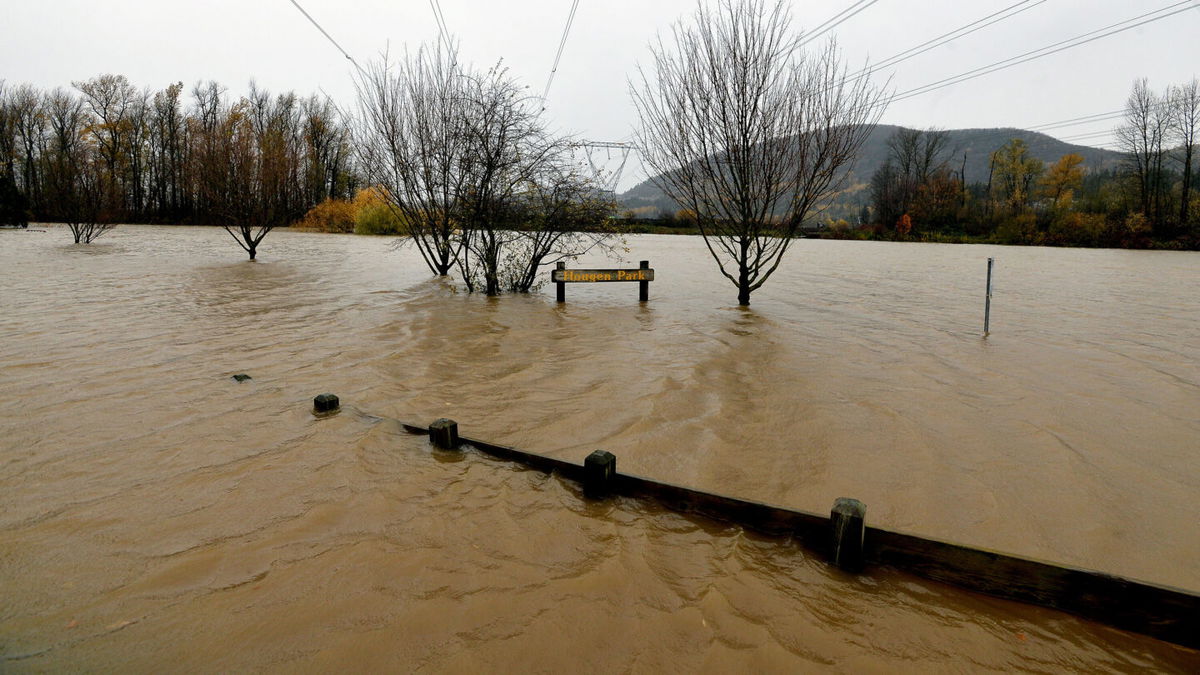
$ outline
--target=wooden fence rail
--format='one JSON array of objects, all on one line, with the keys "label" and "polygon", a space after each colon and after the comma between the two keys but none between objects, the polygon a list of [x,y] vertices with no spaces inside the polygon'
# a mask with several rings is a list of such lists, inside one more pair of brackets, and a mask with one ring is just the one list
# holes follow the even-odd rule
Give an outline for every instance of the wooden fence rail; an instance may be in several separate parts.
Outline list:
[{"label": "wooden fence rail", "polygon": [[[793,537],[804,547],[837,561],[838,566],[853,571],[862,566],[885,565],[925,578],[1001,598],[1058,609],[1097,622],[1200,650],[1200,594],[1074,567],[1059,565],[863,525],[861,511],[857,514],[859,529],[846,528],[847,516],[853,522],[855,500],[839,500],[830,517],[707,492],[615,471],[615,456],[598,450],[582,465],[458,435],[456,422],[440,419],[428,427],[402,423],[409,433],[430,434],[434,445],[449,450],[469,446],[494,457],[515,462],[580,483],[589,497],[612,494],[655,501],[672,510],[698,514],[767,534]],[[849,503],[850,512],[838,510]]]}]

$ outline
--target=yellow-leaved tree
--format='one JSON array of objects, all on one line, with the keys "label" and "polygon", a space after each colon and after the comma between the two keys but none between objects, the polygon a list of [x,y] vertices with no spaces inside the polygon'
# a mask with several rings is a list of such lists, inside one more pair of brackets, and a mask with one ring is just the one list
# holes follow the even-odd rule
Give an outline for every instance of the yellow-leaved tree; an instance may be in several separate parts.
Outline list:
[{"label": "yellow-leaved tree", "polygon": [[1074,191],[1081,188],[1084,171],[1082,167],[1083,158],[1080,154],[1071,153],[1063,156],[1050,167],[1041,180],[1040,186],[1042,196],[1051,200],[1051,207],[1056,210],[1060,207],[1066,207],[1070,205]]}]

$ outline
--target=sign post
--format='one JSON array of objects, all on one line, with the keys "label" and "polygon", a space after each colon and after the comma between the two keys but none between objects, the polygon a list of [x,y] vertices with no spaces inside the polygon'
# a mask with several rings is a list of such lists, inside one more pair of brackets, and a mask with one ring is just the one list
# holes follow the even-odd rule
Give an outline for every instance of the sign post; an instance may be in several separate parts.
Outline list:
[{"label": "sign post", "polygon": [[565,283],[629,282],[639,282],[639,301],[644,302],[648,301],[648,294],[649,282],[654,280],[654,270],[650,268],[649,261],[641,261],[638,269],[566,269],[564,262],[557,263],[556,268],[552,273],[551,279],[556,285],[556,296],[557,302],[565,302]]},{"label": "sign post", "polygon": [[992,279],[994,262],[994,258],[989,257],[987,260],[987,274],[985,304],[984,329],[984,337],[988,337],[990,330],[990,308],[992,296]]}]

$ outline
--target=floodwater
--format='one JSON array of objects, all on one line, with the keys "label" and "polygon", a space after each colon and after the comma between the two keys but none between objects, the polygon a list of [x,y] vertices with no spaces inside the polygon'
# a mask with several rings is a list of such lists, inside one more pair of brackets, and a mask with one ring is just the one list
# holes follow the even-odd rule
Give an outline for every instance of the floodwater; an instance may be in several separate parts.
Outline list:
[{"label": "floodwater", "polygon": [[[746,311],[694,237],[630,237],[627,260],[649,259],[657,272],[649,303],[639,307],[635,284],[570,285],[564,307],[548,293],[488,300],[428,277],[413,250],[393,251],[387,239],[274,231],[254,264],[218,229],[126,226],[89,246],[72,246],[64,229],[0,234],[0,671],[27,671],[497,671],[611,672],[1192,671],[1200,670],[1200,653],[1047,610],[988,598],[883,569],[849,578],[790,543],[626,499],[586,503],[573,483],[478,455],[438,453],[394,422],[453,417],[466,435],[578,461],[596,447],[616,453],[621,471],[819,513],[843,495],[865,501],[870,524],[1200,591],[1196,496],[1200,486],[1200,254],[801,241]],[[997,257],[991,337],[980,338],[986,257]],[[342,413],[319,420],[310,413],[313,395],[338,393]],[[617,266],[596,258],[580,266]]]}]

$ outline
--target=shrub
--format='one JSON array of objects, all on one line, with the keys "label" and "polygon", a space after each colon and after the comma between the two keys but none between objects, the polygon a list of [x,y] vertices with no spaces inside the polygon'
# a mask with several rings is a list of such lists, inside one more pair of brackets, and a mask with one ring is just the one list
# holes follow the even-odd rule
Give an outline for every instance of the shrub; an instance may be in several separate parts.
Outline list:
[{"label": "shrub", "polygon": [[1100,246],[1107,227],[1105,214],[1076,212],[1068,212],[1057,215],[1050,224],[1048,236],[1050,243],[1075,246]]},{"label": "shrub", "polygon": [[354,229],[355,234],[374,235],[401,235],[406,233],[406,228],[403,222],[396,212],[388,205],[381,191],[377,188],[369,188],[358,191],[353,202],[356,210]]},{"label": "shrub", "polygon": [[1036,216],[1031,213],[1022,213],[1010,217],[1001,222],[995,233],[994,237],[998,243],[1009,244],[1040,245],[1042,239],[1037,229]]},{"label": "shrub", "polygon": [[344,200],[327,199],[309,210],[302,219],[293,224],[293,228],[311,231],[331,233],[349,233],[355,231],[355,208],[352,203]]}]

